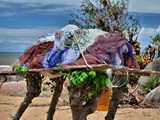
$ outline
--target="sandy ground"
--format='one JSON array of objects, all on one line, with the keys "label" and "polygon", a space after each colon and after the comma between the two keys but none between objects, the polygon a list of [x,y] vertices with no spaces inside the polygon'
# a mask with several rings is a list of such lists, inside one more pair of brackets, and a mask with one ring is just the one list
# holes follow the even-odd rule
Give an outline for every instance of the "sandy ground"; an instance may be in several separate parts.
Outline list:
[{"label": "sandy ground", "polygon": [[[0,90],[0,120],[11,120],[12,116],[13,116],[23,100],[25,95],[25,82],[7,82],[9,83],[4,83],[4,84]],[[51,99],[50,95],[52,94],[48,91],[49,92],[42,92],[40,96],[34,99],[26,111],[25,111],[20,120],[46,120],[47,112],[48,111]],[[115,120],[160,120],[160,109],[142,108],[135,109],[133,108],[119,108],[117,111],[115,118]],[[59,103],[58,103],[56,112],[54,116],[54,120],[71,120],[71,111],[68,103],[66,100],[66,95],[67,95],[66,91],[63,91],[63,93],[60,99],[59,98]],[[93,114],[88,116],[87,120],[104,120],[104,118],[107,113],[106,111],[102,112],[99,112],[97,111]]]}]

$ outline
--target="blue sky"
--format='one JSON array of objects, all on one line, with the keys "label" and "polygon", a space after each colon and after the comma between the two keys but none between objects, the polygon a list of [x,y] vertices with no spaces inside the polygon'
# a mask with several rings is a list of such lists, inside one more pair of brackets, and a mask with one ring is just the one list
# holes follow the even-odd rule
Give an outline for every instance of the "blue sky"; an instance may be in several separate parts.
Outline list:
[{"label": "blue sky", "polygon": [[[68,20],[71,18],[70,14],[76,12],[76,11],[79,7],[82,0],[0,0],[0,52],[7,51],[18,52],[23,52],[26,48],[34,43],[38,38],[39,37],[47,34],[52,33],[68,24]],[[150,35],[151,36],[153,36],[160,32],[160,1],[158,0],[131,0],[130,3],[129,8],[129,12],[134,12],[134,13],[140,20],[142,28],[138,40],[140,41],[142,49],[148,44]]]}]

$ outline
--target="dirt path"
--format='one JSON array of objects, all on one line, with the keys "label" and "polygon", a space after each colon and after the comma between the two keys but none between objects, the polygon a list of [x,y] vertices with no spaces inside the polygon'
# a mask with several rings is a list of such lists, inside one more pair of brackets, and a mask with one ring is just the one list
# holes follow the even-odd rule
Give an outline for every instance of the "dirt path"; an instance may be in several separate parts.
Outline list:
[{"label": "dirt path", "polygon": [[[19,82],[18,84],[16,83],[8,83],[3,86],[3,89],[0,90],[0,120],[10,120],[11,118],[15,113],[22,101],[23,101],[25,93],[25,85],[22,81],[21,85]],[[146,108],[144,109],[140,108],[136,109],[130,108],[119,108],[116,115],[115,120],[160,120],[160,109],[152,109]],[[21,118],[21,120],[46,120],[47,112],[47,111],[49,107],[51,98],[45,96],[47,96],[51,93],[43,93],[42,92],[41,97],[35,98],[27,110],[26,110]],[[54,120],[71,120],[71,113],[70,108],[67,102],[65,97],[62,97],[67,94],[63,92],[63,96],[59,99],[59,101],[56,113],[55,112]],[[88,116],[88,120],[104,120],[104,116],[106,115],[106,112],[96,112],[93,114]],[[10,92],[8,91],[7,93],[7,89],[11,91]],[[20,87],[15,87],[18,85]]]}]

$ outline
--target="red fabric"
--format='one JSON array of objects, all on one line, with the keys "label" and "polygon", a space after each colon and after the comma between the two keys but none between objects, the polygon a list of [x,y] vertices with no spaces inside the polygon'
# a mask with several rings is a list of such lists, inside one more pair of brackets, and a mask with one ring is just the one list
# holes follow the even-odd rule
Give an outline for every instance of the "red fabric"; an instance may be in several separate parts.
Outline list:
[{"label": "red fabric", "polygon": [[32,60],[32,62],[31,60],[28,66],[29,69],[38,68],[42,68],[43,67],[41,63],[41,62],[43,55],[41,54],[39,54],[35,56]]},{"label": "red fabric", "polygon": [[127,53],[124,57],[124,62],[125,60],[124,65],[125,66],[130,68],[139,69],[140,69],[140,66],[136,60],[137,59],[132,59]]},{"label": "red fabric", "polygon": [[[86,59],[88,64],[100,64],[100,60],[99,62],[98,59],[85,51],[84,53],[83,51],[85,58]],[[84,59],[81,57],[79,59],[69,65],[85,65]]]},{"label": "red fabric", "polygon": [[53,42],[49,41],[47,42],[45,42],[37,44],[31,46],[25,50],[24,54],[19,57],[19,61],[21,65],[26,64],[24,63],[28,63],[28,68],[39,68],[43,67],[41,65],[41,60],[44,55],[45,55],[46,51],[48,51],[48,49],[49,49],[53,46]]}]

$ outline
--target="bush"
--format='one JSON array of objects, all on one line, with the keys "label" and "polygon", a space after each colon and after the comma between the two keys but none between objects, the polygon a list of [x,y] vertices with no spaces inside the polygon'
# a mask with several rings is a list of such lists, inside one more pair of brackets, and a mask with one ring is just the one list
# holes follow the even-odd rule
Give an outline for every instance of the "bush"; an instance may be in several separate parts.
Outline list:
[{"label": "bush", "polygon": [[146,92],[147,93],[148,93],[155,88],[159,86],[160,86],[160,75],[156,75],[149,77],[150,78],[146,81],[148,82],[146,82],[142,85],[141,86],[142,90]]}]

